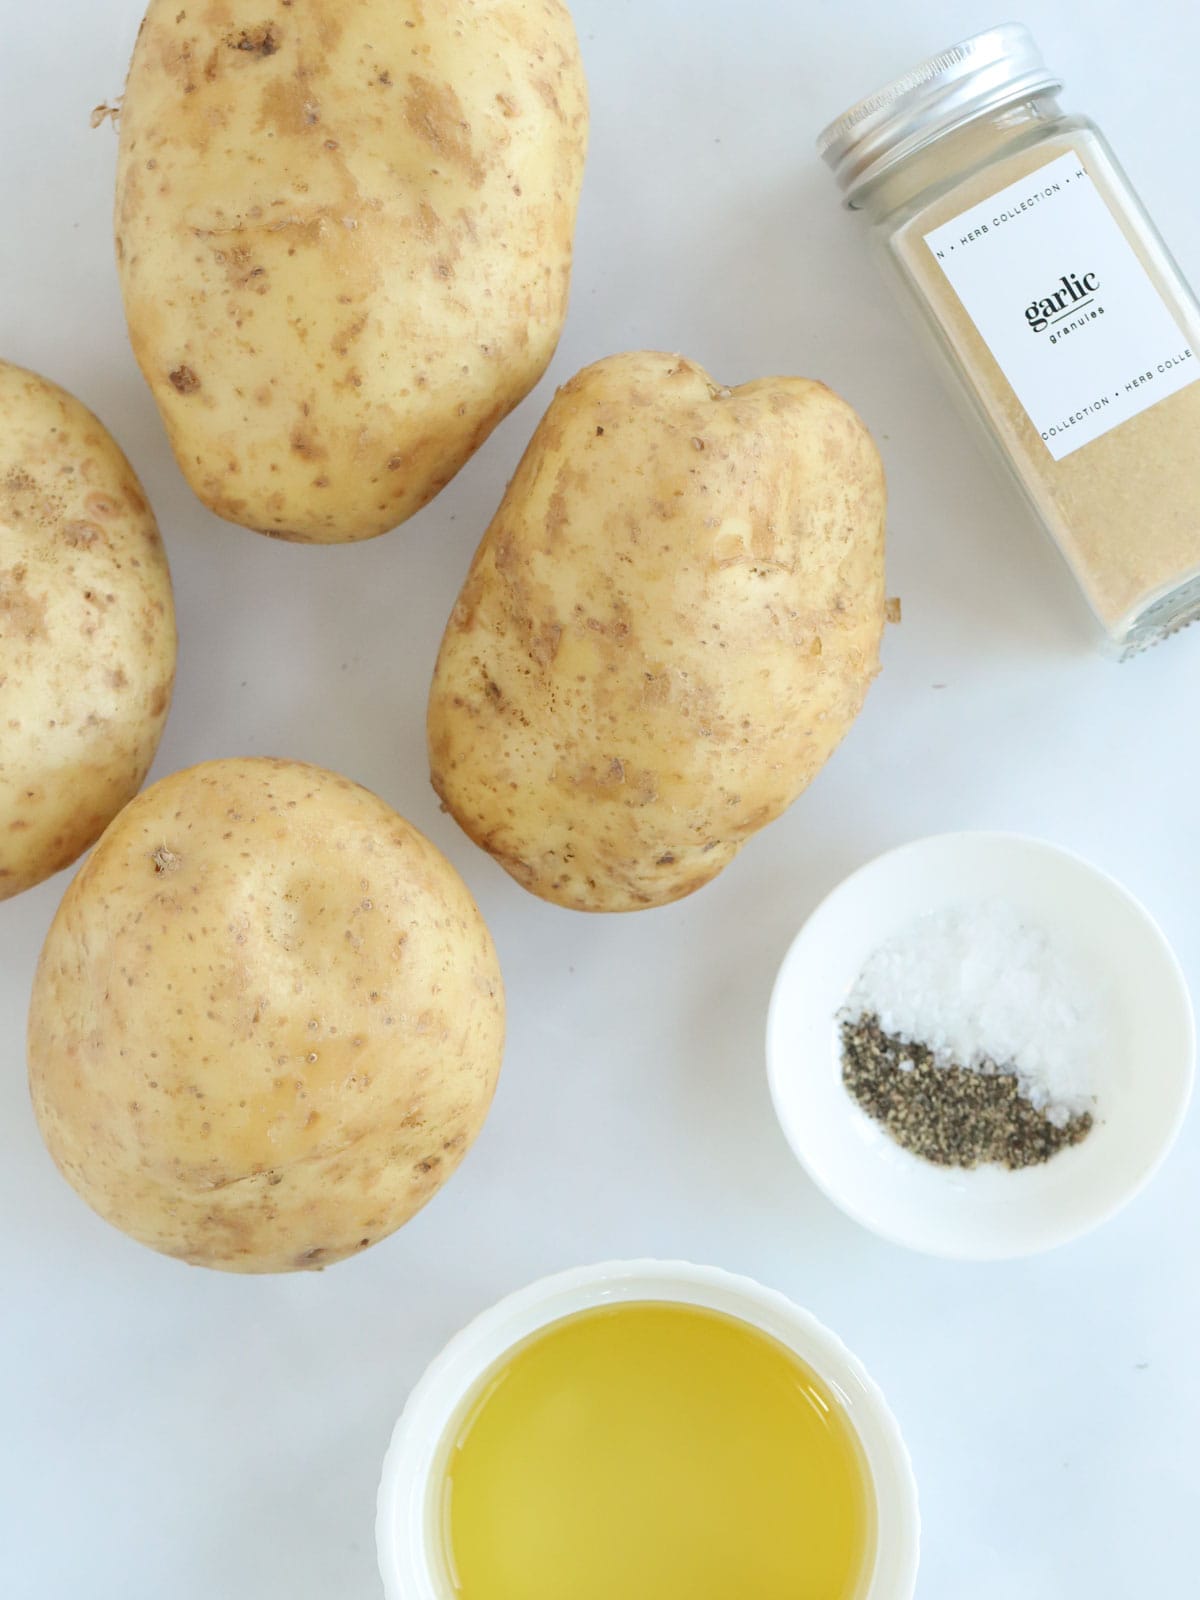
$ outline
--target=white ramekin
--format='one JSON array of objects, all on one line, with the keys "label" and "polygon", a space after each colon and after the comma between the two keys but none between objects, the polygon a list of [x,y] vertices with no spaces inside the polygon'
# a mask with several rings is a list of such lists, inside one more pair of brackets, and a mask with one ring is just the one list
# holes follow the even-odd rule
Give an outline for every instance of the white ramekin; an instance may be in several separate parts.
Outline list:
[{"label": "white ramekin", "polygon": [[[993,1260],[1019,1257],[1066,1243],[1104,1222],[1135,1196],[1158,1170],[1181,1130],[1193,1089],[1197,1038],[1187,980],[1161,929],[1143,906],[1109,875],[1059,846],[1019,835],[970,831],[923,837],[876,857],[843,880],[811,914],[793,942],[776,978],[768,1017],[767,1058],[771,1095],[785,1136],[810,1177],[846,1214],[893,1243],[952,1259]],[[934,1165],[904,1150],[852,1100],[843,1083],[839,1015],[872,953],[925,915],[998,902],[1009,906],[1073,955],[1091,989],[1088,999],[1101,1040],[1089,1063],[1097,1120],[1085,1140],[1042,1163],[1013,1172],[992,1163],[972,1170]]]},{"label": "white ramekin", "polygon": [[843,1343],[806,1311],[747,1277],[684,1262],[641,1261],[609,1262],[548,1277],[503,1299],[453,1338],[418,1381],[395,1428],[383,1467],[377,1506],[378,1559],[387,1600],[454,1600],[440,1574],[441,1511],[440,1492],[447,1453],[465,1405],[483,1375],[511,1349],[542,1327],[588,1308],[623,1301],[684,1302],[723,1312],[759,1328],[796,1353],[830,1386],[846,1407],[862,1445],[874,1489],[877,1514],[876,1561],[864,1600],[910,1600],[915,1590],[919,1544],[919,1518],[915,1480],[899,1429],[879,1389]]}]

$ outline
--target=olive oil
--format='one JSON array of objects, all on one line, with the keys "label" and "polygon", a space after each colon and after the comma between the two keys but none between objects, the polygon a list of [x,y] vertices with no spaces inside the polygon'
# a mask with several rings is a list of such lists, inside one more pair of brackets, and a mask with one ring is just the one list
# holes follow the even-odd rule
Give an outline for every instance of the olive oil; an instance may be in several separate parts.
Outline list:
[{"label": "olive oil", "polygon": [[815,1374],[779,1342],[740,1320],[686,1304],[629,1302],[588,1311],[541,1329],[488,1375],[469,1404],[450,1449],[445,1471],[444,1542],[449,1592],[466,1600],[861,1600],[873,1564],[875,1504],[861,1447],[843,1406]]}]

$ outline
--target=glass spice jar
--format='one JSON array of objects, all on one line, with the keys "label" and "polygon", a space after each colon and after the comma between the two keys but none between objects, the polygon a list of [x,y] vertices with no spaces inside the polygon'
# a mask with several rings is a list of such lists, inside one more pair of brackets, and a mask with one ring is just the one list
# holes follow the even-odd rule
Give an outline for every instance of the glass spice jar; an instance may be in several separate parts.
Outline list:
[{"label": "glass spice jar", "polygon": [[1006,23],[930,59],[848,111],[821,134],[817,146],[853,207],[866,212],[875,242],[916,301],[922,320],[1072,570],[1116,655],[1128,657],[1200,615],[1200,308],[1100,133],[1089,120],[1059,110],[1060,82],[1048,71],[1026,28]]}]

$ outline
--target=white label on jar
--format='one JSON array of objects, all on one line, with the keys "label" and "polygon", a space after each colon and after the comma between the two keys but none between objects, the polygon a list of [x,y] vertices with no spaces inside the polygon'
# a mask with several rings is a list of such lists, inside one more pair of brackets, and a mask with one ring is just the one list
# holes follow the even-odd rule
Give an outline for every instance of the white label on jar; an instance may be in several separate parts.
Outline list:
[{"label": "white label on jar", "polygon": [[1069,151],[924,235],[948,280],[1055,460],[1060,459],[1200,378],[1200,362],[1077,154]]}]

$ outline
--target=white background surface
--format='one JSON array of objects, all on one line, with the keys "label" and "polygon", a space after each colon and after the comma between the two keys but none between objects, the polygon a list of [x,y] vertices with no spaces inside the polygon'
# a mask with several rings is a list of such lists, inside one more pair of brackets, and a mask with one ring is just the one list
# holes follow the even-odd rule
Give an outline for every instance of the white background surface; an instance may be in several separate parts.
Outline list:
[{"label": "white background surface", "polygon": [[[0,352],[62,381],[101,414],[130,455],[155,504],[174,568],[182,641],[177,698],[155,772],[221,754],[269,752],[330,764],[375,788],[436,841],[464,873],[494,930],[508,983],[512,1029],[493,1116],[460,1174],[401,1235],[322,1275],[256,1280],[210,1274],[158,1258],[96,1221],[52,1170],[26,1103],[22,1041],[28,982],[66,876],[0,909],[0,1592],[9,1600],[377,1600],[371,1521],[379,1462],[408,1387],[448,1335],[501,1294],[547,1271],[610,1255],[679,1255],[752,1273],[804,1303],[850,1342],[885,1388],[913,1450],[926,1516],[921,1600],[1119,1600],[1194,1592],[1200,1295],[1195,1243],[1200,1133],[1195,1116],[1154,1187],[1097,1235],[1028,1263],[972,1267],[926,1260],[875,1240],[835,1212],[800,1174],[771,1115],[763,1071],[762,1027],[773,971],[806,911],[844,873],[883,848],[928,831],[973,826],[1026,830],[1072,846],[1120,876],[1160,917],[1194,983],[1200,967],[1196,722],[1200,629],[1120,668],[1098,658],[1068,577],[981,450],[878,278],[861,233],[812,155],[812,136],[832,114],[925,54],[1000,18],[987,4],[882,0],[574,0],[593,97],[592,151],[581,214],[572,312],[552,373],[435,503],[401,531],[359,548],[311,549],[271,543],[208,517],[180,480],[124,337],[109,235],[115,137],[87,127],[90,107],[121,89],[140,0],[0,0]],[[774,371],[822,377],[856,403],[881,442],[891,481],[890,587],[905,603],[863,717],[813,789],[708,889],[676,907],[626,918],[585,918],[530,899],[440,815],[427,782],[421,722],[435,646],[466,565],[554,383],[597,356],[641,345],[684,351],[729,384]],[[1069,85],[1066,101],[1102,122],[1192,280],[1200,279],[1192,99],[1200,28],[1193,0],[1148,0],[1135,7],[1031,0],[1025,15]]]}]

